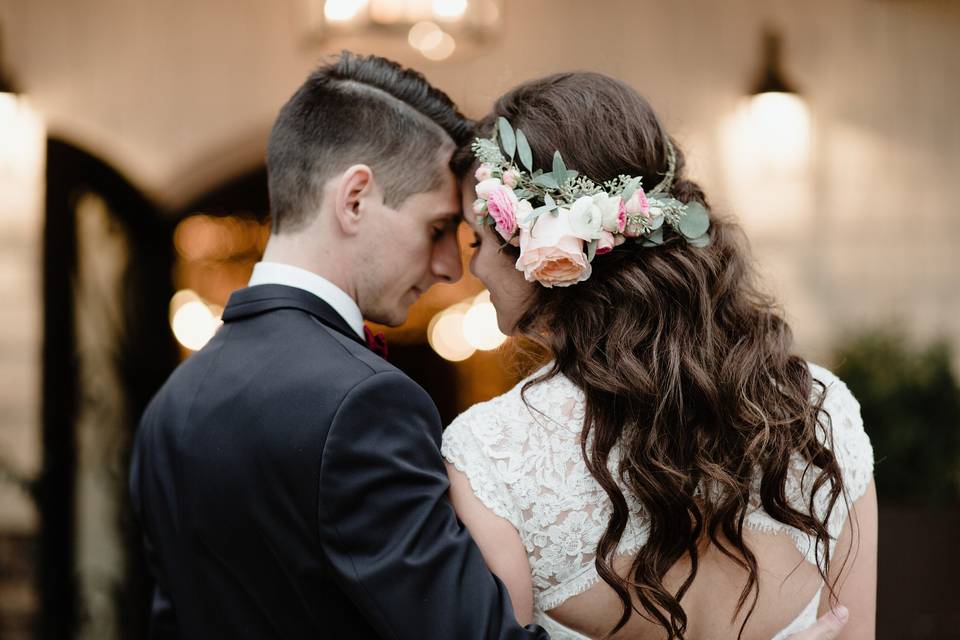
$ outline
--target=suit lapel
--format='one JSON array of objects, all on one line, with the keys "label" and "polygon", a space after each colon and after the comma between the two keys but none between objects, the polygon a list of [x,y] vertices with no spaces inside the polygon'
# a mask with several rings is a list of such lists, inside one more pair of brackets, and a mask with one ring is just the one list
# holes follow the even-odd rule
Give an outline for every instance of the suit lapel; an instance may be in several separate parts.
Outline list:
[{"label": "suit lapel", "polygon": [[226,323],[259,314],[279,309],[298,309],[308,313],[327,326],[365,346],[365,342],[330,305],[315,295],[299,288],[276,284],[262,284],[238,290],[232,293],[222,316],[222,320]]}]

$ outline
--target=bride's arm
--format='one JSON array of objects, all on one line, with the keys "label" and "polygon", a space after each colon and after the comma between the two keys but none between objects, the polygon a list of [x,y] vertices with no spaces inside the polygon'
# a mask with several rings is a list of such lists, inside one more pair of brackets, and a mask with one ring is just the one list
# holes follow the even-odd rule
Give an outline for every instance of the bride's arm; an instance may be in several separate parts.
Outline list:
[{"label": "bride's arm", "polygon": [[[864,494],[855,501],[840,535],[830,562],[830,582],[835,583],[839,602],[850,610],[850,622],[838,637],[842,640],[873,640],[875,636],[878,520],[875,484],[871,481]],[[829,592],[824,588],[819,609],[819,616],[829,611]]]},{"label": "bride's arm", "polygon": [[531,571],[525,550],[518,532],[511,523],[495,514],[476,497],[466,476],[450,464],[445,463],[450,482],[449,496],[457,515],[466,527],[480,549],[486,563],[491,570],[507,587],[517,620],[522,626],[532,623],[533,600]]}]

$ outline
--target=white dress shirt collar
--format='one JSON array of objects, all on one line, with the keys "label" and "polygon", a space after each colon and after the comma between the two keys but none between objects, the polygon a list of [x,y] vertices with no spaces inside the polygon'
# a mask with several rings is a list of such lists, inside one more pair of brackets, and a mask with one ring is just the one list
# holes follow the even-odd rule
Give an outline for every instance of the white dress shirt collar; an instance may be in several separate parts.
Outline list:
[{"label": "white dress shirt collar", "polygon": [[261,261],[255,264],[248,286],[264,284],[279,284],[298,288],[313,294],[331,306],[362,339],[365,335],[362,313],[354,300],[344,291],[328,280],[310,271],[294,266],[281,263]]}]

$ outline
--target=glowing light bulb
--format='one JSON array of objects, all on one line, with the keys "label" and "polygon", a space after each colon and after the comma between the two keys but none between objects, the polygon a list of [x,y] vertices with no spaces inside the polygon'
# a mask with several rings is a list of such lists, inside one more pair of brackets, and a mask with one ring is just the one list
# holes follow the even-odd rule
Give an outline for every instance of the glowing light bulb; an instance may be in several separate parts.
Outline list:
[{"label": "glowing light bulb", "polygon": [[796,94],[776,92],[768,92],[752,96],[748,105],[750,126],[758,148],[762,149],[766,160],[782,167],[791,167],[803,161],[807,156],[809,144],[809,115],[805,102]]},{"label": "glowing light bulb", "polygon": [[366,6],[368,0],[326,0],[324,7],[324,14],[326,19],[332,22],[347,22],[355,18],[360,11]]},{"label": "glowing light bulb", "polygon": [[432,8],[433,12],[438,18],[455,20],[461,18],[465,12],[467,7],[467,0],[432,0]]}]

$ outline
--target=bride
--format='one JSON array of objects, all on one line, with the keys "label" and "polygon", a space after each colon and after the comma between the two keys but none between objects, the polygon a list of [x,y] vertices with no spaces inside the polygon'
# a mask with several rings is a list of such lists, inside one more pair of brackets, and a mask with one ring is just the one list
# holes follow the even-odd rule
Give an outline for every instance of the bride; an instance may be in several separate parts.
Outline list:
[{"label": "bride", "polygon": [[597,73],[568,73],[529,82],[506,93],[477,128],[482,138],[460,153],[465,215],[476,237],[471,269],[489,290],[502,332],[530,339],[547,353],[546,364],[504,395],[468,409],[446,429],[442,447],[451,481],[451,500],[494,572],[506,583],[520,623],[537,622],[556,639],[603,638],[780,639],[803,628],[842,601],[851,616],[842,638],[874,637],[877,523],[872,450],[854,397],[835,375],[792,354],[790,330],[774,305],[753,286],[739,227],[712,212],[701,189],[684,176],[684,158],[644,99],[625,84]]}]

